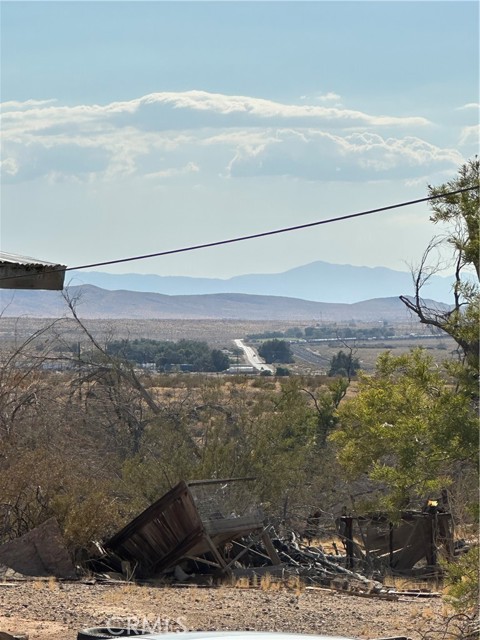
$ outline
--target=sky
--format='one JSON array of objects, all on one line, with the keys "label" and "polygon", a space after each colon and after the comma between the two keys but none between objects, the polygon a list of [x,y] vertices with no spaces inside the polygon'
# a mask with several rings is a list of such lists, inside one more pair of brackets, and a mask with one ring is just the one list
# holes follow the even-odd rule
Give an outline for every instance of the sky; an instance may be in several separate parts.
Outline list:
[{"label": "sky", "polygon": [[[10,1],[1,0],[1,69],[0,96],[2,108],[0,249],[73,267],[190,246],[297,225],[425,197],[428,184],[438,185],[454,177],[460,165],[479,151],[479,4],[475,1],[227,1]],[[434,233],[443,232],[429,221],[429,206],[422,204],[352,220],[216,248],[99,268],[114,273],[148,273],[226,278],[243,273],[274,273],[319,260],[340,264],[383,266],[405,271],[420,261],[424,249]]]}]

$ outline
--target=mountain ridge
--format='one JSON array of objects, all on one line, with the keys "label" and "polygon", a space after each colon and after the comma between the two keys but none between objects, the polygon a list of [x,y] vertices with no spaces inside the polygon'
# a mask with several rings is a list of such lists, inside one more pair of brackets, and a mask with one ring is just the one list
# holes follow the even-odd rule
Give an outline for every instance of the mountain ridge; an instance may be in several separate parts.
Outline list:
[{"label": "mountain ridge", "polygon": [[[153,274],[115,274],[93,271],[72,271],[69,282],[74,286],[89,284],[108,290],[125,290],[157,293],[167,295],[198,295],[224,293],[241,293],[253,295],[272,295],[320,302],[341,303],[349,304],[370,299],[407,295],[413,292],[412,276],[409,272],[398,271],[384,267],[361,267],[317,261],[274,274],[249,274],[234,276],[228,279],[182,276],[164,276]],[[453,282],[453,278],[434,275],[429,281],[425,294],[430,298],[443,302],[449,302]]]},{"label": "mountain ridge", "polygon": [[[186,319],[313,321],[374,321],[379,320],[404,321],[412,317],[404,305],[397,297],[376,298],[350,304],[319,302],[279,296],[269,296],[234,293],[171,296],[152,292],[134,292],[126,290],[108,291],[93,285],[81,285],[67,288],[68,296],[75,301],[76,313],[84,319]],[[56,318],[68,315],[68,306],[61,292],[51,291],[24,291],[0,290],[0,302],[4,317],[31,317]],[[446,308],[441,303],[430,302],[441,308]]]}]

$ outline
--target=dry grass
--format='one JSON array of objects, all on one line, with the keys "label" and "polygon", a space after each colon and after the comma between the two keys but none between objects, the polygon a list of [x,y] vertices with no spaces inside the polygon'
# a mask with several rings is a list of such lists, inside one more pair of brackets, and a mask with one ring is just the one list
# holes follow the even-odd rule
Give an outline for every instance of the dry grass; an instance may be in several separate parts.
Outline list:
[{"label": "dry grass", "polygon": [[103,600],[107,604],[120,604],[127,602],[138,601],[147,594],[148,590],[141,586],[133,583],[119,583],[119,585],[109,585],[113,588],[109,588],[104,594]]},{"label": "dry grass", "polygon": [[[102,343],[109,339],[128,339],[132,340],[142,338],[157,340],[168,340],[177,341],[181,339],[201,340],[207,342],[213,346],[232,346],[232,341],[237,338],[242,338],[249,334],[261,333],[271,331],[283,331],[295,326],[307,326],[309,323],[301,323],[278,321],[211,320],[193,320],[189,319],[175,320],[144,320],[140,319],[104,320],[86,320],[85,324],[94,335]],[[6,344],[15,339],[19,341],[30,336],[36,331],[52,322],[47,320],[38,318],[14,318],[2,317],[2,333],[0,340]],[[85,338],[73,321],[70,319],[62,321],[60,328],[62,336],[66,342],[74,342]]]},{"label": "dry grass", "polygon": [[37,591],[43,590],[56,591],[58,588],[58,581],[56,577],[52,576],[46,578],[37,578],[32,581],[33,588]]},{"label": "dry grass", "polygon": [[238,589],[247,589],[252,587],[251,582],[249,577],[245,576],[238,578],[234,580],[234,587]]},{"label": "dry grass", "polygon": [[384,585],[385,587],[394,589],[398,591],[423,591],[428,592],[433,591],[440,592],[443,588],[441,579],[437,577],[433,577],[430,579],[421,579],[413,577],[403,576],[386,575],[384,579]]},{"label": "dry grass", "polygon": [[297,597],[305,591],[305,585],[299,576],[275,576],[267,573],[260,577],[255,574],[248,576],[242,576],[229,581],[223,586],[232,586],[238,589],[258,589],[264,592],[293,592]]}]

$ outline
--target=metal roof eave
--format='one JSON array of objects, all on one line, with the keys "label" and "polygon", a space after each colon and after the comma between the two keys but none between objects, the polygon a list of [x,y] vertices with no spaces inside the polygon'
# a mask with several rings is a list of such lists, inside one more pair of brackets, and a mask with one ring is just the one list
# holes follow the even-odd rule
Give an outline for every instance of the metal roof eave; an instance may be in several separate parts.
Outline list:
[{"label": "metal roof eave", "polygon": [[64,285],[66,265],[43,262],[30,258],[0,252],[0,288],[7,289],[55,290],[62,290]]}]

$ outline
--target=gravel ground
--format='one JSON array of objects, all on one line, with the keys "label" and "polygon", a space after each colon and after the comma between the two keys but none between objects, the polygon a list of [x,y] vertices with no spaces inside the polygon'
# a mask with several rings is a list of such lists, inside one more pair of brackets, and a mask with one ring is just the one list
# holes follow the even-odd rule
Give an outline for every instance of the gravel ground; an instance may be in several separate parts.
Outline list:
[{"label": "gravel ground", "polygon": [[96,626],[112,626],[145,625],[156,632],[187,630],[254,630],[336,635],[365,639],[405,635],[414,640],[420,640],[428,629],[439,626],[444,607],[440,598],[419,599],[411,597],[402,597],[397,601],[368,598],[323,589],[279,590],[242,589],[230,587],[210,588],[185,588],[73,583],[60,583],[52,581],[33,581],[22,583],[0,583],[0,630],[12,633],[28,633],[31,640],[75,640],[77,631],[82,628]]}]

